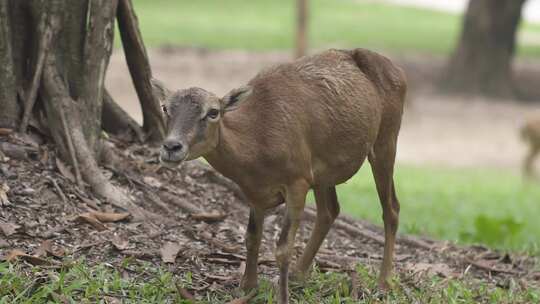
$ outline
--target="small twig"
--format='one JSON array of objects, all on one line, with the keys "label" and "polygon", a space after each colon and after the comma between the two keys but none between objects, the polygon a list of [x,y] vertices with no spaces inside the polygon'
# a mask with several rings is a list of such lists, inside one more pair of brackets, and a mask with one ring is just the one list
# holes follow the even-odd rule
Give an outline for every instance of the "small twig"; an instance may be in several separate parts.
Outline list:
[{"label": "small twig", "polygon": [[71,136],[71,132],[69,132],[64,110],[63,105],[60,105],[59,110],[61,120],[64,131],[64,135],[65,134],[69,152],[73,167],[75,172],[77,184],[81,189],[84,189],[84,187],[78,161],[73,143],[72,137]]},{"label": "small twig", "polygon": [[503,273],[517,275],[519,274],[519,272],[512,270],[508,270],[496,268],[485,264],[474,261],[470,259],[465,259],[465,260],[467,263],[480,269],[485,270],[489,272]]},{"label": "small twig", "polygon": [[431,250],[435,247],[432,245],[425,241],[419,238],[413,236],[407,235],[398,235],[396,239],[398,243],[400,243],[420,248],[427,250]]},{"label": "small twig", "polygon": [[199,207],[185,200],[178,199],[176,196],[166,192],[161,192],[159,195],[161,199],[176,206],[180,208],[185,212],[190,214],[194,214],[201,213],[202,211]]},{"label": "small twig", "polygon": [[[85,243],[78,246],[73,250],[72,254],[85,249],[100,245],[107,243],[110,240],[102,240],[98,241],[89,243]],[[127,251],[124,251],[121,253],[125,253]]]},{"label": "small twig", "polygon": [[66,204],[68,202],[67,198],[62,190],[59,186],[57,182],[52,178],[48,178],[48,179],[52,184],[55,189],[58,193],[58,194],[61,198],[64,204]]},{"label": "small twig", "polygon": [[48,51],[50,44],[52,40],[53,32],[52,26],[48,17],[44,14],[41,21],[43,27],[45,27],[42,38],[40,41],[36,66],[36,69],[33,76],[31,86],[24,103],[24,111],[19,131],[22,133],[25,133],[27,128],[31,113],[35,103],[39,86],[41,79],[42,73],[47,51]]},{"label": "small twig", "polygon": [[145,191],[146,195],[146,198],[152,202],[158,207],[164,211],[169,215],[174,215],[175,213],[174,211],[170,209],[168,205],[161,200],[157,195],[149,191],[146,188],[142,190]]},{"label": "small twig", "polygon": [[353,235],[357,235],[371,240],[381,245],[385,245],[385,239],[381,235],[377,234],[372,231],[366,229],[362,229],[350,224],[343,221],[336,221],[334,224],[335,227],[339,229],[343,230],[348,233]]}]

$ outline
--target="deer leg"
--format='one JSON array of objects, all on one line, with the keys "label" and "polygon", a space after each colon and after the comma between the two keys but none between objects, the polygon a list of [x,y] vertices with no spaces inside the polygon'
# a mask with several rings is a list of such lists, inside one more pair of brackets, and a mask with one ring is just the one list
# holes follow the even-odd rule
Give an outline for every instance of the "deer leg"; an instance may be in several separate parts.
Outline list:
[{"label": "deer leg", "polygon": [[534,169],[534,161],[540,151],[540,146],[533,145],[532,144],[529,152],[525,159],[524,164],[524,172],[525,176],[530,178],[534,176],[533,167]]},{"label": "deer leg", "polygon": [[317,216],[314,228],[302,256],[297,264],[295,272],[295,277],[299,280],[304,280],[308,271],[317,252],[331,227],[332,224],[339,214],[340,209],[335,188],[336,187],[315,187],[314,189],[317,211]]},{"label": "deer leg", "polygon": [[259,250],[261,242],[264,222],[264,210],[256,208],[251,208],[249,218],[245,239],[247,254],[245,271],[240,284],[241,288],[246,291],[257,287],[257,282],[258,278],[257,269]]},{"label": "deer leg", "polygon": [[284,304],[288,303],[288,274],[290,258],[294,248],[295,238],[298,227],[300,222],[300,218],[304,208],[306,195],[309,188],[308,184],[303,182],[287,188],[286,199],[286,212],[283,221],[282,230],[276,246],[276,261],[279,268],[279,304]]},{"label": "deer leg", "polygon": [[374,153],[370,154],[369,159],[372,169],[380,202],[382,206],[385,237],[385,241],[383,259],[380,272],[379,281],[379,287],[382,289],[388,289],[390,286],[390,281],[394,252],[396,234],[398,227],[400,205],[396,196],[393,179],[393,172],[396,150],[396,144],[393,140],[391,143],[385,142],[386,143],[374,146]]}]

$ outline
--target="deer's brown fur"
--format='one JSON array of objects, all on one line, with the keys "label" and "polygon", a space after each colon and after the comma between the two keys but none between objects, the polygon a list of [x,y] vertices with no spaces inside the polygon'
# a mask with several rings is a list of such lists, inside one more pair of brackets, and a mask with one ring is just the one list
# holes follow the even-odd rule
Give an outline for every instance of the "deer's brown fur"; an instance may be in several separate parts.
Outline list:
[{"label": "deer's brown fur", "polygon": [[[394,190],[393,173],[397,138],[400,127],[406,89],[406,80],[401,70],[385,57],[364,49],[350,50],[331,50],[267,69],[256,76],[244,87],[236,89],[221,99],[203,89],[193,88],[172,93],[156,82],[155,89],[163,98],[169,114],[169,131],[161,156],[163,163],[176,164],[184,160],[202,156],[217,170],[237,183],[250,201],[251,210],[246,238],[247,254],[246,270],[241,283],[244,288],[256,287],[257,281],[257,261],[263,228],[265,210],[286,203],[286,213],[276,249],[276,259],[280,272],[280,303],[288,303],[287,283],[290,257],[308,189],[314,189],[317,208],[317,217],[314,230],[303,254],[296,265],[296,274],[301,278],[307,273],[314,257],[339,212],[335,185],[345,182],[355,174],[367,157],[370,161],[383,211],[385,234],[385,247],[379,283],[387,288],[391,272],[396,230],[398,226],[399,203]],[[220,109],[219,117],[214,117],[215,109]]]},{"label": "deer's brown fur", "polygon": [[527,144],[529,149],[528,153],[525,158],[523,164],[523,170],[524,174],[528,177],[532,177],[534,174],[534,162],[540,152],[540,117],[535,117],[528,120],[521,129],[521,135],[524,140]]}]

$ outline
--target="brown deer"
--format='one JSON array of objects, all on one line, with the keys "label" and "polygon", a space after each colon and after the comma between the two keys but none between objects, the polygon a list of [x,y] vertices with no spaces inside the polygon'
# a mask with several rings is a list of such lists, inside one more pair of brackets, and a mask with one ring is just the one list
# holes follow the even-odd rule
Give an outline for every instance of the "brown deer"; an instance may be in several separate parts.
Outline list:
[{"label": "brown deer", "polygon": [[246,237],[247,256],[246,267],[240,286],[246,290],[257,286],[257,263],[263,228],[265,210],[286,203],[286,208],[282,228],[276,247],[276,259],[279,269],[279,303],[288,303],[288,282],[289,262],[308,189],[314,189],[317,211],[315,227],[303,254],[297,263],[294,274],[300,278],[305,277],[320,246],[339,213],[339,207],[335,186],[348,180],[357,172],[367,157],[371,165],[382,207],[385,232],[384,254],[379,281],[380,288],[389,288],[396,232],[398,227],[399,203],[394,189],[393,172],[398,134],[400,127],[406,90],[406,82],[403,72],[388,59],[376,53],[362,49],[349,50],[331,50],[267,69],[257,75],[246,85],[233,90],[222,98],[200,88],[191,88],[174,92],[168,91],[158,81],[154,81],[154,91],[164,103],[164,110],[168,119],[168,133],[160,153],[161,162],[170,165],[177,165],[183,161],[203,157],[218,171],[238,184],[248,199],[251,207]]},{"label": "brown deer", "polygon": [[540,117],[535,117],[530,119],[529,119],[521,129],[521,137],[525,140],[529,147],[529,151],[527,155],[524,160],[523,167],[523,171],[526,177],[534,177],[534,161],[540,152]]}]

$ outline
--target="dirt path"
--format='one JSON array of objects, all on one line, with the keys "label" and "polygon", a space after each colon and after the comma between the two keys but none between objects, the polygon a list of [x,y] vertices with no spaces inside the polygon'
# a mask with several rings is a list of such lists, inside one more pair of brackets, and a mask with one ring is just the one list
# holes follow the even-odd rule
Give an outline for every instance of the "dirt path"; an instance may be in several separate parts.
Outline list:
[{"label": "dirt path", "polygon": [[[462,167],[494,167],[518,171],[526,148],[519,138],[518,131],[526,116],[536,112],[540,114],[540,104],[522,104],[511,101],[497,101],[477,99],[450,98],[430,93],[429,85],[444,63],[441,59],[429,57],[409,57],[396,59],[406,70],[410,78],[412,91],[410,95],[399,143],[398,161],[403,163],[440,165]],[[182,88],[192,86],[200,86],[222,95],[232,88],[244,83],[258,72],[263,67],[290,60],[290,53],[280,52],[214,51],[194,49],[165,48],[149,52],[154,74],[172,88]],[[107,86],[115,98],[133,115],[140,120],[141,116],[122,53],[117,50],[112,57],[107,80]],[[526,63],[529,69],[540,71],[540,62]]]}]

